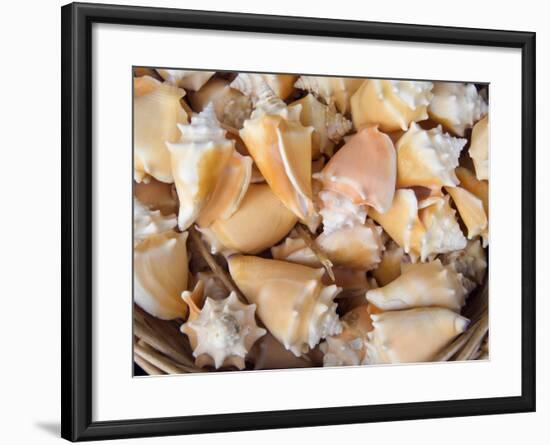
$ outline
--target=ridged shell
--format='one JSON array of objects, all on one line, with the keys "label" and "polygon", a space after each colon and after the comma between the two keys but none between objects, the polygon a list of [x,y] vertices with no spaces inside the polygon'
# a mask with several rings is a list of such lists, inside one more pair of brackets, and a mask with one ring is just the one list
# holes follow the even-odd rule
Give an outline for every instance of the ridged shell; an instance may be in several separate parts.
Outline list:
[{"label": "ridged shell", "polygon": [[134,78],[134,101],[133,105],[134,115],[134,178],[136,182],[147,182],[149,175],[162,182],[169,183],[173,182],[170,160],[170,154],[165,144],[167,142],[176,142],[181,135],[177,125],[187,123],[187,115],[180,103],[180,99],[186,94],[183,90],[168,84],[159,81],[148,76]]},{"label": "ridged shell", "polygon": [[472,193],[482,201],[485,212],[488,217],[489,215],[489,190],[488,181],[484,180],[478,180],[474,174],[469,170],[462,167],[458,167],[455,172],[460,182],[460,186]]},{"label": "ridged shell", "polygon": [[368,310],[367,306],[360,306],[347,313],[342,318],[343,331],[336,336],[327,337],[325,342],[321,343],[320,348],[324,354],[323,363],[324,367],[333,366],[358,366],[364,361],[366,353],[366,347],[367,333],[372,330],[372,325],[371,316]]},{"label": "ridged shell", "polygon": [[356,78],[330,77],[311,76],[302,76],[295,82],[295,87],[309,92],[313,94],[318,98],[322,99],[325,104],[330,105],[335,105],[338,111],[343,114],[348,114],[350,111],[350,100],[352,96],[362,83],[364,79]]},{"label": "ridged shell", "polygon": [[209,105],[199,114],[193,116],[190,125],[178,125],[182,134],[180,140],[175,143],[167,143],[171,156],[172,171],[180,204],[178,219],[178,224],[181,230],[185,230],[194,222],[212,194],[221,175],[234,152],[234,142],[225,138],[225,131],[221,128],[211,105]]},{"label": "ridged shell", "polygon": [[250,119],[244,122],[244,126],[239,133],[260,171],[275,194],[291,211],[313,231],[317,228],[319,219],[312,201],[311,170],[311,134],[314,127],[304,127],[298,120],[300,107],[288,108],[265,84],[263,90]]},{"label": "ridged shell", "polygon": [[455,138],[443,132],[440,126],[429,130],[424,130],[412,122],[410,128],[398,141],[396,145],[397,153],[397,187],[421,186],[433,189],[445,186],[454,186],[459,183],[454,171],[457,166],[460,152],[468,140]]},{"label": "ridged shell", "polygon": [[134,196],[149,209],[158,210],[164,215],[177,214],[178,208],[178,203],[177,194],[173,185],[174,184],[163,183],[151,177],[147,183],[143,182],[139,183],[134,182]]},{"label": "ridged shell", "polygon": [[384,311],[406,309],[424,306],[434,306],[445,307],[458,312],[464,304],[467,292],[462,284],[461,275],[448,266],[443,266],[438,258],[433,262],[412,264],[407,265],[400,276],[385,286],[367,291],[366,296],[368,301]]},{"label": "ridged shell", "polygon": [[483,202],[472,193],[461,187],[447,187],[446,190],[451,196],[460,216],[468,231],[467,238],[472,239],[478,236],[482,236],[484,248],[488,243],[488,220],[483,206]]},{"label": "ridged shell", "polygon": [[469,240],[465,249],[449,253],[441,257],[442,263],[451,267],[458,273],[462,274],[463,277],[479,285],[483,284],[483,282],[488,264],[485,251],[482,247],[479,239]]},{"label": "ridged shell", "polygon": [[192,92],[188,93],[188,99],[191,106],[195,112],[200,112],[210,103],[212,103],[218,120],[223,124],[236,129],[242,128],[244,121],[249,118],[252,110],[252,104],[250,98],[244,95],[237,90],[230,87],[228,81],[220,78],[213,78],[197,92]]},{"label": "ridged shell", "polygon": [[[209,365],[217,369],[226,366],[234,366],[238,369],[245,369],[245,363],[244,358],[258,339],[266,334],[266,330],[257,326],[255,318],[256,305],[246,305],[241,302],[233,291],[228,297],[222,300],[216,300],[206,297],[198,315],[195,308],[190,314],[188,321],[182,325],[181,331],[189,337],[196,365],[202,367]],[[182,298],[191,307],[194,303],[189,292],[184,292]]]},{"label": "ridged shell", "polygon": [[163,319],[185,318],[187,312],[187,306],[181,299],[181,293],[187,288],[188,280],[188,261],[186,243],[188,232],[178,233],[172,230],[155,235],[148,236],[134,246],[134,300],[140,307],[153,316]]},{"label": "ridged shell", "polygon": [[317,193],[316,200],[323,223],[323,232],[330,233],[342,229],[364,224],[368,213],[368,207],[365,205],[354,203],[353,200],[346,195],[329,190],[323,190]]},{"label": "ridged shell", "polygon": [[250,97],[255,102],[258,100],[262,92],[263,84],[267,84],[272,91],[281,99],[284,100],[288,98],[294,89],[293,85],[297,78],[297,75],[275,74],[241,73],[240,72],[231,84],[231,87],[239,91],[243,94]]},{"label": "ridged shell", "polygon": [[232,256],[228,261],[230,273],[234,281],[249,301],[256,304],[258,316],[274,337],[297,356],[307,353],[310,348],[314,348],[323,338],[340,333],[342,328],[336,313],[336,304],[333,300],[340,290],[334,285],[324,286],[321,281],[324,269],[315,269],[292,263],[249,256]]},{"label": "ridged shell", "polygon": [[417,362],[427,362],[433,360],[437,354],[441,350],[457,336],[466,330],[469,323],[467,319],[446,308],[417,308],[408,310],[385,312],[371,315],[374,329],[368,333],[366,364],[410,363]]},{"label": "ridged shell", "polygon": [[486,116],[476,123],[473,128],[471,138],[471,142],[469,150],[469,154],[473,161],[476,173],[477,180],[489,180],[488,139],[489,139],[488,120],[488,116]]},{"label": "ridged shell", "polygon": [[251,184],[237,211],[229,219],[215,221],[208,227],[199,228],[210,245],[213,253],[222,252],[226,253],[233,252],[238,252],[254,254],[262,251],[277,243],[290,231],[297,221],[295,215],[286,208],[266,184]]},{"label": "ridged shell", "polygon": [[[388,136],[382,133],[375,127],[370,127],[361,130],[350,139],[331,159],[319,174],[314,177],[322,182],[324,191],[331,191],[342,195],[356,205],[369,205],[382,213],[387,211],[391,206],[395,190],[396,170],[396,154],[393,144]],[[338,228],[338,224],[331,224],[332,216],[325,218],[327,210],[332,210],[331,204],[326,208],[322,208],[321,212],[326,229]],[[323,194],[319,197],[324,201]]]},{"label": "ridged shell", "polygon": [[434,95],[428,108],[429,115],[435,121],[441,124],[458,136],[464,136],[465,130],[471,127],[488,112],[488,107],[485,101],[478,92],[474,84],[445,82],[435,82],[433,90]]},{"label": "ridged shell", "polygon": [[157,71],[166,82],[188,90],[197,91],[216,73],[212,71],[180,70],[178,69],[157,69]]},{"label": "ridged shell", "polygon": [[316,159],[322,154],[332,155],[335,144],[341,141],[344,136],[352,129],[352,123],[341,114],[336,112],[334,109],[318,101],[311,93],[292,103],[288,106],[290,107],[301,105],[300,118],[300,122],[305,126],[311,126],[315,129],[312,134],[312,158]]},{"label": "ridged shell", "polygon": [[267,369],[281,369],[298,368],[311,367],[313,362],[306,356],[296,357],[292,352],[288,350],[268,332],[268,333],[257,341],[247,357],[254,365],[254,370]]},{"label": "ridged shell", "polygon": [[377,268],[373,271],[373,275],[379,285],[383,287],[401,275],[401,265],[407,258],[403,249],[393,241],[390,241],[386,247],[383,253],[381,261]]},{"label": "ridged shell", "polygon": [[427,107],[432,97],[431,91],[433,87],[432,82],[371,79],[366,79],[351,98],[351,107],[354,126],[358,129],[368,125],[378,125],[383,132],[390,132],[398,130],[406,130],[412,122],[428,119]]},{"label": "ridged shell", "polygon": [[158,210],[151,210],[134,197],[133,221],[134,227],[134,246],[150,236],[159,234],[165,232],[172,231],[177,225],[177,219],[175,214],[165,216]]}]

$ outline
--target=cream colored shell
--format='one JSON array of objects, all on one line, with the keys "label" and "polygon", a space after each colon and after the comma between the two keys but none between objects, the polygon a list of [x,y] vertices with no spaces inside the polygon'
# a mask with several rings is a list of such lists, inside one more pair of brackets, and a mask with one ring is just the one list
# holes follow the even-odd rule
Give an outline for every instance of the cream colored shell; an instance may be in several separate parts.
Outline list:
[{"label": "cream colored shell", "polygon": [[476,284],[481,285],[485,277],[488,263],[485,251],[482,247],[481,243],[479,239],[477,239],[468,241],[466,248],[443,255],[441,258],[442,263],[451,267],[458,273],[462,274],[463,278],[468,280],[472,283],[466,283],[466,287],[474,288]]},{"label": "cream colored shell", "polygon": [[214,72],[208,71],[187,70],[171,69],[157,69],[157,71],[166,82],[188,90],[197,91],[214,75]]},{"label": "cream colored shell", "polygon": [[477,197],[472,193],[461,187],[447,187],[446,190],[452,198],[454,203],[457,208],[461,218],[465,225],[468,231],[467,238],[472,239],[478,236],[482,236],[484,248],[488,243],[488,219],[483,206],[483,201]]},{"label": "cream colored shell", "polygon": [[297,356],[304,354],[317,345],[323,338],[340,333],[342,328],[337,314],[334,299],[340,290],[336,285],[324,286],[321,280],[324,273],[324,269],[315,269],[293,263],[250,256],[233,256],[228,259],[230,274],[237,285],[249,301],[257,305],[257,314],[272,335]]},{"label": "cream colored shell", "polygon": [[473,161],[476,173],[477,180],[489,180],[489,148],[488,150],[489,143],[488,116],[486,116],[476,123],[473,128],[471,138],[471,142],[469,150],[469,154]]},{"label": "cream colored shell", "polygon": [[373,275],[379,285],[384,286],[392,281],[401,275],[401,264],[406,261],[408,257],[406,256],[403,248],[398,245],[393,241],[391,241],[386,245],[381,261],[376,269],[373,270]]},{"label": "cream colored shell", "polygon": [[339,112],[347,115],[350,111],[350,100],[352,96],[362,83],[364,79],[356,78],[332,77],[310,76],[302,76],[295,82],[295,87],[309,92],[313,94],[327,105],[334,105]]},{"label": "cream colored shell", "polygon": [[150,236],[173,230],[177,225],[177,219],[175,215],[162,215],[159,210],[150,210],[137,199],[135,197],[133,201],[134,209],[133,207],[134,241],[134,246],[138,244]]}]

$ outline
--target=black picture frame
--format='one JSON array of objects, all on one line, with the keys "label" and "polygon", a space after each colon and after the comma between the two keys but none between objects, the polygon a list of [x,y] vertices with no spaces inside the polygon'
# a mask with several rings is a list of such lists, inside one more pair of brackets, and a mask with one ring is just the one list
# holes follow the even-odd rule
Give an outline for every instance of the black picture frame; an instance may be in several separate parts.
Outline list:
[{"label": "black picture frame", "polygon": [[[326,425],[535,411],[535,92],[535,33],[339,20],[125,6],[74,3],[62,7],[62,177],[62,376],[62,437],[72,441],[106,439]],[[521,48],[522,58],[522,310],[521,396],[345,407],[128,420],[92,421],[92,254],[92,45],[91,28],[94,23],[238,31],[297,35],[320,36],[497,47]]]}]

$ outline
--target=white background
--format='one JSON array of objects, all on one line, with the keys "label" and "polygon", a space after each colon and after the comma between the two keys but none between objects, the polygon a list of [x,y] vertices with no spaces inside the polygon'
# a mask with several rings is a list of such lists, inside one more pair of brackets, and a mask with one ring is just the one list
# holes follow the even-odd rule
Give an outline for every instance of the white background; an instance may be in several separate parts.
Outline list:
[{"label": "white background", "polygon": [[[1,86],[0,102],[3,167],[1,176],[2,217],[0,227],[2,233],[0,294],[3,302],[3,316],[0,320],[2,359],[0,382],[2,430],[2,443],[47,443],[57,439],[59,428],[59,303],[60,285],[59,180],[60,172],[59,127],[60,1],[13,3],[3,8]],[[244,1],[203,1],[155,1],[154,5],[203,9],[330,17],[537,31],[538,85],[538,223],[538,410],[537,414],[527,414],[393,423],[223,434],[182,438],[142,439],[139,443],[234,443],[247,444],[292,442],[332,443],[343,440],[430,443],[462,444],[466,441],[474,442],[517,443],[533,437],[533,443],[544,443],[549,435],[544,419],[550,416],[550,395],[548,381],[543,376],[549,374],[548,351],[550,328],[542,326],[550,307],[543,295],[548,294],[548,277],[544,275],[543,260],[549,239],[543,231],[548,224],[549,211],[542,198],[550,180],[544,172],[548,167],[548,136],[543,131],[550,116],[542,114],[541,104],[548,101],[550,90],[544,80],[549,78],[548,55],[550,48],[550,31],[546,30],[548,13],[542,9],[543,2],[525,1],[495,8],[477,1],[461,1],[460,6],[442,7],[440,2],[419,2],[401,1],[373,3],[359,9],[356,1],[340,1],[324,5],[315,2],[315,8],[303,2],[281,0],[267,4],[253,3],[253,9]],[[152,5],[154,2],[135,2],[131,4]]]}]

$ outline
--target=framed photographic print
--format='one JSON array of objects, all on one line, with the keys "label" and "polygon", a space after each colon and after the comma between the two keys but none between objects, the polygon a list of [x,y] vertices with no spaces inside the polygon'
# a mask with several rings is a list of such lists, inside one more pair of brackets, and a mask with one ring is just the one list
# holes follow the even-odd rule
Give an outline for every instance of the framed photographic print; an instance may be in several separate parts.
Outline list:
[{"label": "framed photographic print", "polygon": [[535,33],[75,3],[62,7],[62,285],[62,437],[74,441],[534,411],[535,403]]}]

